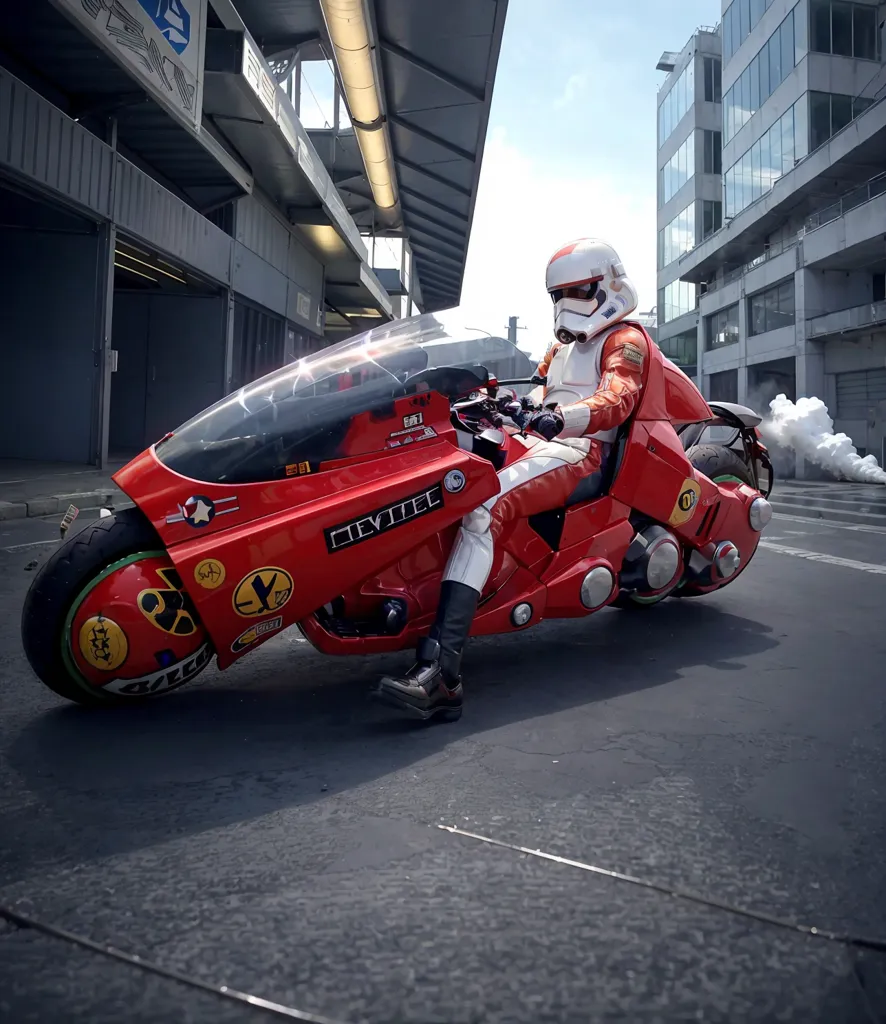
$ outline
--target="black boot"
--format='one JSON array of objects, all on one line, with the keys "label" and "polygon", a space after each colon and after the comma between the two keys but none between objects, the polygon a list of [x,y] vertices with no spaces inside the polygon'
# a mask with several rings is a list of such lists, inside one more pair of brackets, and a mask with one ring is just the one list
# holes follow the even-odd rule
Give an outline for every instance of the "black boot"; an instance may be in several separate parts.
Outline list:
[{"label": "black boot", "polygon": [[404,677],[383,677],[369,694],[373,699],[397,708],[412,717],[426,720],[436,716],[446,721],[456,721],[461,717],[463,693],[460,672],[461,658],[480,596],[476,590],[458,582],[446,581],[442,586],[436,621],[428,636],[419,642],[416,654],[417,662]]}]

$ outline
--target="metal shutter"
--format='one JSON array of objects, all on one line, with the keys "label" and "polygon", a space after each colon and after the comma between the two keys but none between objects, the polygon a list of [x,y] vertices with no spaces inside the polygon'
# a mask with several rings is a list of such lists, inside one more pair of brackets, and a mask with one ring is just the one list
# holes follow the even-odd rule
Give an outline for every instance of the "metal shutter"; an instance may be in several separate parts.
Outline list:
[{"label": "metal shutter", "polygon": [[886,367],[868,370],[845,372],[836,375],[836,419],[856,420],[867,419],[870,410],[880,402],[886,402]]}]

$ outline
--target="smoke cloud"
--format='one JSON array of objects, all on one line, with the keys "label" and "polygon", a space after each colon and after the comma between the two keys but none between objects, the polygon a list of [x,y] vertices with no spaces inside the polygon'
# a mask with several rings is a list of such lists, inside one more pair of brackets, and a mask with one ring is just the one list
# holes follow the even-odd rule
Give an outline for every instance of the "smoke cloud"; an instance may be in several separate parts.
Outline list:
[{"label": "smoke cloud", "polygon": [[778,394],[770,403],[770,414],[758,427],[767,445],[777,445],[794,451],[839,479],[867,483],[886,484],[886,474],[873,455],[860,457],[851,439],[844,433],[834,433],[834,424],[824,403],[818,398],[800,398],[795,404],[783,394]]}]

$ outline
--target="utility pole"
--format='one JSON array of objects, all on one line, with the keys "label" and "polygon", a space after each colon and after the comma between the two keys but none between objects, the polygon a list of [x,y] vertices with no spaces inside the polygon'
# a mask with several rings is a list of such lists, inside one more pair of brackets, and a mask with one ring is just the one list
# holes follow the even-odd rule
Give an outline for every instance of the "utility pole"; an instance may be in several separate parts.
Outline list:
[{"label": "utility pole", "polygon": [[519,317],[515,316],[510,316],[508,322],[508,340],[515,345],[517,344],[517,334],[518,330],[525,330],[526,328],[522,326],[518,326]]}]

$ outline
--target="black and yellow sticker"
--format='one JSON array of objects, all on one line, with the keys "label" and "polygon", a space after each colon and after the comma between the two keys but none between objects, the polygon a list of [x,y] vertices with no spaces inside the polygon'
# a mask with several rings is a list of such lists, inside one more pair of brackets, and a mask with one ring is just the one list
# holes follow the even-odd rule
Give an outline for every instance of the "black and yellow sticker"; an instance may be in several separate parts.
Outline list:
[{"label": "black and yellow sticker", "polygon": [[683,525],[691,520],[701,495],[701,489],[698,483],[692,478],[686,478],[681,486],[670,517],[668,521],[670,525],[675,526]]},{"label": "black and yellow sticker", "polygon": [[226,570],[224,564],[214,557],[201,560],[195,567],[194,572],[195,582],[204,589],[215,590],[224,583],[226,576]]},{"label": "black and yellow sticker", "polygon": [[85,661],[91,668],[104,672],[110,672],[119,669],[125,662],[128,655],[128,639],[123,629],[114,621],[100,614],[87,619],[79,630],[79,646],[80,652]]},{"label": "black and yellow sticker", "polygon": [[156,570],[157,575],[166,586],[144,590],[138,596],[137,602],[140,610],[152,625],[165,633],[177,636],[189,636],[195,633],[198,627],[198,615],[191,599],[184,589],[181,578],[176,570],[170,567]]},{"label": "black and yellow sticker", "polygon": [[232,599],[233,607],[236,613],[242,617],[250,618],[264,615],[279,610],[290,600],[293,590],[293,581],[289,573],[278,567],[262,567],[247,574],[237,586]]}]

